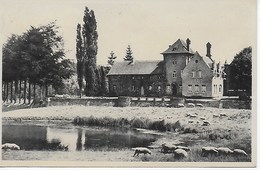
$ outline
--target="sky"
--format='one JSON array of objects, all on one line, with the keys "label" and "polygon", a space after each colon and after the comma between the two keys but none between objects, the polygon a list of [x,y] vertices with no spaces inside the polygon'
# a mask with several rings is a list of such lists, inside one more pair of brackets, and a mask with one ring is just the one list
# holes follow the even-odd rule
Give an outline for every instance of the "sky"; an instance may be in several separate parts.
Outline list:
[{"label": "sky", "polygon": [[78,23],[82,24],[85,6],[94,11],[97,22],[98,40],[98,48],[97,61],[98,65],[106,65],[108,56],[112,50],[117,57],[116,61],[122,61],[125,55],[127,46],[130,45],[135,60],[163,60],[161,53],[167,49],[169,45],[180,39],[186,40],[188,38],[192,41],[190,46],[194,51],[198,51],[202,56],[206,56],[206,43],[210,42],[212,45],[211,51],[213,60],[219,61],[223,64],[226,59],[229,64],[235,55],[244,48],[249,46],[253,46],[253,53],[256,42],[256,2],[253,0],[130,0],[27,0],[0,0],[0,33],[1,42],[4,43],[11,34],[21,34],[33,26],[45,25],[56,20],[56,24],[60,27],[59,32],[63,36],[65,45],[66,57],[76,61],[76,28]]}]

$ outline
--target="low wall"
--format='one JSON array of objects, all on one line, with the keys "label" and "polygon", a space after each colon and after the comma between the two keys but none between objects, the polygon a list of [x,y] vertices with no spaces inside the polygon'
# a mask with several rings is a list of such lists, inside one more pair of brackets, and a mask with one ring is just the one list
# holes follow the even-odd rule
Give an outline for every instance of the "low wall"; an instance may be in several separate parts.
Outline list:
[{"label": "low wall", "polygon": [[52,97],[49,101],[48,106],[52,106],[67,105],[77,105],[94,106],[115,106],[117,103],[118,98],[67,98]]},{"label": "low wall", "polygon": [[96,106],[103,106],[130,107],[148,107],[152,106],[163,107],[178,107],[178,104],[183,104],[187,107],[188,103],[198,104],[202,104],[205,107],[225,108],[228,109],[251,109],[251,100],[247,101],[230,99],[223,100],[209,99],[192,99],[178,98],[164,97],[160,98],[152,97],[135,97],[119,96],[118,98],[116,97],[110,97],[104,98],[100,97],[86,98],[69,98],[53,97],[49,99],[49,101],[48,106],[67,105],[73,105]]}]

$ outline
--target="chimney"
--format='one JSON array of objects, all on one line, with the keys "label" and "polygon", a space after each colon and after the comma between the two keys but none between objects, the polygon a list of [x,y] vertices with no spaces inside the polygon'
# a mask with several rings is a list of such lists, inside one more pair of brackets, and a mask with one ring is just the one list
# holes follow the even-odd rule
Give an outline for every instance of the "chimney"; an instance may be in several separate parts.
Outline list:
[{"label": "chimney", "polygon": [[209,42],[206,44],[207,52],[206,56],[210,58],[211,58],[211,44]]},{"label": "chimney", "polygon": [[188,52],[189,50],[191,41],[190,41],[188,37],[186,41],[187,47]]}]

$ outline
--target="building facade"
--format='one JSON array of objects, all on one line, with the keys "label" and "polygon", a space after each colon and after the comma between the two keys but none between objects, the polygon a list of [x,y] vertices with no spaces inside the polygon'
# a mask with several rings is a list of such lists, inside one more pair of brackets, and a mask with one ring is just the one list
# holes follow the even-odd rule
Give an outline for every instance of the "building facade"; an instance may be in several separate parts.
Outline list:
[{"label": "building facade", "polygon": [[221,97],[223,94],[223,84],[222,71],[223,67],[220,67],[220,63],[216,64],[211,57],[210,50],[211,46],[209,42],[206,46],[207,48],[207,54],[204,58],[197,52],[194,53],[190,46],[191,41],[188,38],[185,43],[184,41],[179,39],[171,45],[162,53],[163,57],[163,61],[136,61],[132,62],[124,61],[115,63],[108,74],[109,88],[110,95],[115,96],[173,96],[196,97]]}]

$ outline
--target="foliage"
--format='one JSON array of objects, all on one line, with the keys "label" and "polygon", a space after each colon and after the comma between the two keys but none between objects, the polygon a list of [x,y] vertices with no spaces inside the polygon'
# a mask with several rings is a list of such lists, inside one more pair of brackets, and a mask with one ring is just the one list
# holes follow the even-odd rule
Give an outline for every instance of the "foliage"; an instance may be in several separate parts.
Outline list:
[{"label": "foliage", "polygon": [[133,62],[133,58],[132,53],[133,55],[131,48],[129,44],[126,51],[126,55],[124,59],[126,61],[128,61]]},{"label": "foliage", "polygon": [[81,98],[82,95],[83,82],[84,68],[84,58],[83,54],[82,39],[81,30],[81,26],[79,23],[77,26],[77,31],[76,46],[76,50],[77,66],[77,79],[79,87],[79,94]]},{"label": "foliage", "polygon": [[97,23],[95,17],[94,11],[93,10],[89,10],[88,7],[85,7],[84,15],[83,20],[83,28],[82,32],[83,40],[83,50],[85,73],[84,72],[85,77],[86,85],[85,91],[86,95],[92,96],[95,95],[96,77],[95,73],[96,67],[96,58],[98,47],[97,48],[97,43],[98,35],[96,30],[97,28]]},{"label": "foliage", "polygon": [[236,90],[240,89],[241,90],[246,90],[247,95],[251,95],[252,83],[252,48],[250,47],[246,47],[248,48],[245,48],[235,56],[231,64],[230,65],[230,74],[231,88],[235,89]]},{"label": "foliage", "polygon": [[105,68],[105,72],[106,74],[110,71],[111,67],[114,65],[115,59],[118,57],[116,56],[115,56],[113,51],[111,51],[110,54],[109,58],[108,56],[107,66]]},{"label": "foliage", "polygon": [[[23,80],[41,86],[46,86],[46,90],[49,85],[53,85],[53,87],[60,87],[63,83],[63,79],[68,79],[73,73],[71,60],[65,59],[65,55],[63,47],[63,41],[62,37],[58,33],[58,25],[57,27],[54,21],[50,23],[42,26],[36,27],[31,26],[31,28],[21,35],[12,35],[4,45],[3,48],[3,81],[11,81]],[[24,95],[26,94],[26,82],[24,87]],[[15,84],[18,86],[18,83]]]}]

